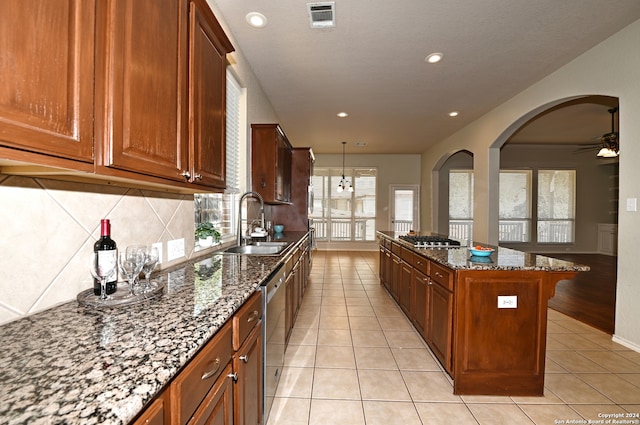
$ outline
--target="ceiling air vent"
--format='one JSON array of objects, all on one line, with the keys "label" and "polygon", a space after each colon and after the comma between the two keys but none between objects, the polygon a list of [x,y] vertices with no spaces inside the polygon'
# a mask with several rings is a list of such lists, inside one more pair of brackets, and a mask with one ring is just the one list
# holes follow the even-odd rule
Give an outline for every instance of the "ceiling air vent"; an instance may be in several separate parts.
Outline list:
[{"label": "ceiling air vent", "polygon": [[308,10],[311,28],[324,28],[335,27],[335,2],[319,2],[317,3],[307,3]]}]

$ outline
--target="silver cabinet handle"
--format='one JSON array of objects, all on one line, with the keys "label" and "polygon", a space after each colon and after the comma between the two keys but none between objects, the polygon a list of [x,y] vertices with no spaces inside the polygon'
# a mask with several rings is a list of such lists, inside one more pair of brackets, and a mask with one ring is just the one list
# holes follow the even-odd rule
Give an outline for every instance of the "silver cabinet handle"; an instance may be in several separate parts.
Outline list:
[{"label": "silver cabinet handle", "polygon": [[237,373],[233,372],[235,373],[228,374],[227,377],[232,378],[234,382],[237,382],[238,381],[238,377]]},{"label": "silver cabinet handle", "polygon": [[184,177],[188,180],[189,178],[190,180],[191,175],[189,171],[188,170],[184,170],[186,171],[183,171],[180,175]]},{"label": "silver cabinet handle", "polygon": [[217,357],[214,362],[215,364],[215,368],[202,374],[201,379],[201,380],[205,380],[212,377],[213,376],[217,373],[220,368],[220,366],[221,362],[219,357]]},{"label": "silver cabinet handle", "polygon": [[200,180],[202,180],[203,176],[202,178],[202,174],[198,173],[196,173],[195,175],[194,173],[194,178]]},{"label": "silver cabinet handle", "polygon": [[435,273],[435,277],[436,276],[441,278],[444,277],[442,274],[436,271]]},{"label": "silver cabinet handle", "polygon": [[248,355],[244,355],[239,357],[240,360],[246,363],[248,363],[249,359],[249,356]]}]

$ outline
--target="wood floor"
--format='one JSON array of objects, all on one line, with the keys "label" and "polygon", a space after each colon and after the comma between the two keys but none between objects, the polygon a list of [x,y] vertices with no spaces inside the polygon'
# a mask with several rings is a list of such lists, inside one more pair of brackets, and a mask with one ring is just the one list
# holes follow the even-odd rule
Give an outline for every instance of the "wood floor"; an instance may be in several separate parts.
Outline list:
[{"label": "wood floor", "polygon": [[617,266],[617,257],[597,254],[543,254],[551,257],[591,266],[591,271],[579,273],[573,280],[560,281],[556,286],[555,296],[549,300],[548,306],[553,309],[610,334],[614,334],[615,318],[616,286]]}]

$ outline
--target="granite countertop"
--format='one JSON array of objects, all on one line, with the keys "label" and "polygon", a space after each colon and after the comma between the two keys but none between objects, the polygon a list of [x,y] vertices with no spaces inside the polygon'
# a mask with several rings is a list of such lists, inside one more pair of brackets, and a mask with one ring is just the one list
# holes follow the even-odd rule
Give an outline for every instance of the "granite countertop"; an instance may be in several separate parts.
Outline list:
[{"label": "granite countertop", "polygon": [[501,247],[491,247],[496,250],[488,257],[472,257],[467,246],[463,246],[455,248],[414,248],[412,244],[398,238],[405,233],[378,231],[380,237],[390,239],[406,248],[448,268],[455,270],[519,270],[565,272],[574,272],[589,271],[588,266],[544,256]]},{"label": "granite countertop", "polygon": [[[286,253],[280,256],[249,256],[212,253],[189,261],[161,272],[151,278],[166,283],[165,293],[157,299],[136,305],[101,309],[80,306],[75,300],[36,314],[0,326],[0,424],[125,424],[131,421],[218,330],[233,314],[288,257]],[[282,239],[291,242],[292,248],[307,232],[290,232]]]}]

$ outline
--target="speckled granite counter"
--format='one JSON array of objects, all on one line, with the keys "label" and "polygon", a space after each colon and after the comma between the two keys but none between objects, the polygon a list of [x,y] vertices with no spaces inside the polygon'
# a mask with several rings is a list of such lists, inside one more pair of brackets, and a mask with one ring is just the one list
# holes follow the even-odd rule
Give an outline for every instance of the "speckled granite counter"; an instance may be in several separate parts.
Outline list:
[{"label": "speckled granite counter", "polygon": [[455,270],[514,270],[547,271],[565,271],[572,272],[589,271],[588,266],[552,258],[543,255],[533,254],[501,247],[497,247],[495,252],[488,257],[482,257],[472,258],[467,247],[451,248],[414,248],[412,244],[398,238],[401,234],[387,231],[377,231],[378,236],[392,240],[400,245],[433,261]]},{"label": "speckled granite counter", "polygon": [[[286,254],[280,257],[225,255],[213,253],[193,260],[159,273],[153,278],[166,282],[165,293],[158,299],[137,305],[107,309],[97,309],[79,306],[75,300],[46,311],[0,326],[0,424],[126,424],[138,414],[146,403],[152,399],[259,287],[266,278],[286,260]],[[285,233],[284,239],[296,244],[306,232]]]}]

